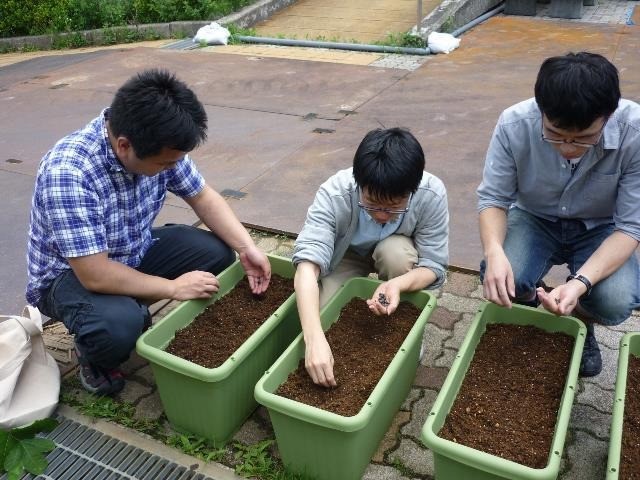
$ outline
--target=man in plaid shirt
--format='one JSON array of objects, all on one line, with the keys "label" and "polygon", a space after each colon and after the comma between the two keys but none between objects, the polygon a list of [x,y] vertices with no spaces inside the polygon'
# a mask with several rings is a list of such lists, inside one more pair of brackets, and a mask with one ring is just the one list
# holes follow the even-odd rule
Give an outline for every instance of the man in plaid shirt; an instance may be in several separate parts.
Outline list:
[{"label": "man in plaid shirt", "polygon": [[[38,171],[32,205],[27,255],[29,278],[26,295],[28,303],[35,305],[45,314],[61,320],[74,336],[80,367],[80,379],[85,389],[99,395],[115,394],[124,387],[124,379],[118,367],[128,357],[141,333],[151,322],[148,305],[159,299],[185,300],[210,297],[220,287],[216,275],[233,262],[237,251],[254,294],[261,294],[267,289],[271,274],[269,260],[257,247],[223,198],[207,185],[187,154],[206,139],[207,117],[204,108],[190,89],[167,71],[148,70],[134,76],[118,90],[111,105],[85,127],[60,140],[44,157]],[[185,225],[167,225],[157,228],[151,227],[165,200],[168,191],[184,199],[211,232]]]}]

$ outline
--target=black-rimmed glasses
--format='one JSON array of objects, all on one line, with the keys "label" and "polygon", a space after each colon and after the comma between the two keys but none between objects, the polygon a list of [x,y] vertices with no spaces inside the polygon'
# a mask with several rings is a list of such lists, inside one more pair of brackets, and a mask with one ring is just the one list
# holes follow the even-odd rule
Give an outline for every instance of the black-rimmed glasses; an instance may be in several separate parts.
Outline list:
[{"label": "black-rimmed glasses", "polygon": [[598,143],[603,133],[603,131],[608,121],[608,118],[606,118],[600,130],[597,133],[587,136],[594,139],[594,142],[589,142],[572,140],[560,139],[556,139],[545,137],[545,128],[544,122],[542,122],[541,135],[542,140],[548,143],[558,145],[567,144],[572,145],[576,147],[589,148],[595,147]]},{"label": "black-rimmed glasses", "polygon": [[409,205],[411,198],[409,196],[406,207],[402,209],[391,209],[379,207],[375,207],[366,205],[360,201],[358,201],[358,206],[364,210],[369,213],[384,213],[394,215],[399,215],[407,213],[409,210]]}]

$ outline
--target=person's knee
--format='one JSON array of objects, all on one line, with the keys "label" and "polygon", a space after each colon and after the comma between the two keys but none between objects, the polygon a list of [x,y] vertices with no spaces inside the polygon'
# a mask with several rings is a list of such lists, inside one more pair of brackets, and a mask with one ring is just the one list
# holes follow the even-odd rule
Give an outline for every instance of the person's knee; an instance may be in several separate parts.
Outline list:
[{"label": "person's knee", "polygon": [[634,304],[633,292],[622,288],[603,288],[599,289],[597,284],[589,296],[580,300],[580,306],[598,323],[606,325],[616,325],[621,323],[631,316]]},{"label": "person's knee", "polygon": [[385,280],[397,277],[409,272],[414,268],[418,260],[418,255],[412,239],[399,235],[394,235],[389,237],[379,244],[374,251],[373,256],[376,271],[381,279]]},{"label": "person's knee", "polygon": [[126,309],[114,309],[105,312],[99,319],[95,320],[89,328],[81,329],[77,338],[87,359],[91,363],[104,368],[114,368],[127,359],[134,348],[137,340],[142,332],[149,315],[147,307],[136,303],[133,307]]}]

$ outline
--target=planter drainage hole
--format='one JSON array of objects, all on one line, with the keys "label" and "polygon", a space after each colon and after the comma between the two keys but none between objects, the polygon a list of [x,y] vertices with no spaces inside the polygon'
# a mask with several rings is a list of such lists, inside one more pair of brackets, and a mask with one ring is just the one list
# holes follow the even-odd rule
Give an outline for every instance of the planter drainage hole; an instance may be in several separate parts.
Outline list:
[{"label": "planter drainage hole", "polygon": [[625,346],[625,347],[629,345],[625,343],[625,344],[622,345]]},{"label": "planter drainage hole", "polygon": [[430,415],[430,416],[434,416],[435,414],[435,412],[431,412]]},{"label": "planter drainage hole", "polygon": [[367,405],[370,406],[373,404],[371,402],[367,402]]},{"label": "planter drainage hole", "polygon": [[612,472],[616,472],[616,468],[611,468],[610,471]]},{"label": "planter drainage hole", "polygon": [[233,361],[235,361],[235,357],[234,358],[233,356],[229,358]]},{"label": "planter drainage hole", "polygon": [[617,401],[620,402],[624,400],[622,398],[618,398]]},{"label": "planter drainage hole", "polygon": [[405,349],[403,348],[400,349],[402,350],[400,351],[405,352]]},{"label": "planter drainage hole", "polygon": [[574,388],[574,386],[569,386],[569,388],[573,390]]},{"label": "planter drainage hole", "polygon": [[559,455],[560,455],[559,451],[554,451],[554,454]]}]

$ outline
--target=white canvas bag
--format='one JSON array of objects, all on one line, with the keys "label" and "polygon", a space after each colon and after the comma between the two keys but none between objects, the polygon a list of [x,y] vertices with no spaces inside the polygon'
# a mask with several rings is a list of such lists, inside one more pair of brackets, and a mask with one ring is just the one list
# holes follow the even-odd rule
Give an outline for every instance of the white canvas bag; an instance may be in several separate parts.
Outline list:
[{"label": "white canvas bag", "polygon": [[0,316],[0,428],[9,429],[26,425],[34,421],[50,416],[58,404],[60,384],[60,373],[56,362],[46,351],[42,336],[42,316],[37,308],[26,306],[21,316]]}]

